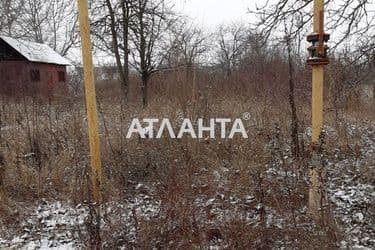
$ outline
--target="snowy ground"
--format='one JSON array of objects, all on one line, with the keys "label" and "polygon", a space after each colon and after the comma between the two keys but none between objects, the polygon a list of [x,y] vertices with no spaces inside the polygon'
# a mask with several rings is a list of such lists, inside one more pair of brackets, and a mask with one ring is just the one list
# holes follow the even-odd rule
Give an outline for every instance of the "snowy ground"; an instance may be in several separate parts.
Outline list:
[{"label": "snowy ground", "polygon": [[[31,209],[28,215],[21,224],[21,228],[12,231],[16,235],[8,235],[7,239],[0,238],[0,249],[6,248],[13,249],[79,249],[85,247],[81,241],[83,238],[87,238],[87,221],[89,213],[88,207],[80,204],[74,207],[69,204],[57,201],[53,202],[42,201],[40,205],[36,206]],[[158,204],[146,195],[140,195],[134,199],[129,199],[121,203],[108,203],[102,206],[103,219],[102,225],[110,224],[112,220],[123,221],[127,230],[126,234],[128,238],[127,241],[134,241],[135,237],[135,230],[132,218],[134,212],[137,216],[146,217],[154,216],[158,208]],[[3,232],[8,230],[6,228],[2,228]]]},{"label": "snowy ground", "polygon": [[[328,161],[327,169],[329,179],[327,189],[329,198],[332,203],[332,210],[337,223],[343,234],[343,238],[339,245],[341,249],[375,249],[375,195],[374,182],[375,146],[375,126],[369,122],[358,126],[353,125],[348,128],[351,136],[359,137],[357,157],[346,158],[339,149],[333,149],[333,158]],[[42,201],[41,203],[27,209],[28,213],[20,224],[21,228],[9,230],[4,226],[0,226],[0,248],[21,249],[73,249],[83,247],[81,239],[87,237],[86,222],[88,215],[88,208],[83,205],[74,206],[70,204],[57,201]],[[159,202],[154,200],[150,195],[140,191],[134,198],[119,202],[108,203],[103,207],[104,217],[102,224],[103,228],[112,221],[122,221],[126,229],[124,241],[131,242],[136,239],[136,232],[133,218],[134,214],[145,218],[155,216],[159,211]],[[220,195],[215,197],[196,197],[197,207],[210,208],[210,212],[217,218],[222,221],[227,219],[231,216],[245,216],[248,221],[258,221],[258,214],[256,210],[251,210],[247,213],[242,213],[241,207],[249,206],[255,202],[254,197],[250,196],[242,197],[225,197]],[[287,222],[269,209],[266,222],[282,228],[287,227]],[[356,150],[356,145],[351,145],[353,150]],[[137,188],[143,189],[141,183]],[[230,207],[231,211],[227,211],[226,207]],[[238,215],[234,214],[238,207]]]},{"label": "snowy ground", "polygon": [[[344,232],[345,239],[341,242],[341,248],[364,249],[375,249],[375,190],[374,186],[375,182],[375,131],[374,124],[367,123],[367,125],[358,126],[354,125],[350,126],[349,133],[353,136],[359,136],[360,144],[358,157],[347,159],[340,159],[340,151],[336,149],[336,161],[330,162],[328,167],[329,179],[328,191],[330,199],[334,205],[334,214]],[[356,145],[352,145],[353,149],[355,150]]]}]

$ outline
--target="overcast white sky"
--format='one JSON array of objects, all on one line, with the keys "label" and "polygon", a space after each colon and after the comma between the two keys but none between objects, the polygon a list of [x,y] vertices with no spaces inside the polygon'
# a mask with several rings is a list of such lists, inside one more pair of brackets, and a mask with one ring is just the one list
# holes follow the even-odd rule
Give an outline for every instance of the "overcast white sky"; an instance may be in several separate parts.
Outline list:
[{"label": "overcast white sky", "polygon": [[247,21],[251,20],[251,15],[247,13],[248,7],[254,9],[256,2],[263,2],[258,0],[257,1],[251,0],[177,0],[170,2],[175,2],[175,6],[177,10],[191,17],[196,20],[196,23],[200,24],[205,27],[209,28],[213,28],[220,24],[225,22],[240,21]]}]

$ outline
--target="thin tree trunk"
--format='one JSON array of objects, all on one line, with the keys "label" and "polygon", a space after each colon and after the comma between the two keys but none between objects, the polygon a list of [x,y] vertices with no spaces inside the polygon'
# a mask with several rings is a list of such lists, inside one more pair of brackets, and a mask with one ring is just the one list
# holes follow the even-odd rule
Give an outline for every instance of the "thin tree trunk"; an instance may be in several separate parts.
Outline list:
[{"label": "thin tree trunk", "polygon": [[[112,36],[113,44],[113,48],[115,56],[116,62],[120,77],[123,94],[123,99],[125,103],[127,103],[128,89],[128,71],[127,73],[124,72],[125,67],[127,72],[128,70],[128,60],[126,60],[123,67],[120,54],[118,40],[118,34],[116,30],[116,25],[115,14],[111,3],[110,0],[106,0],[106,4],[109,12],[111,24],[110,27]],[[128,56],[127,52],[125,56],[125,57],[129,57]],[[124,41],[128,39],[127,38],[125,39],[124,37]]]},{"label": "thin tree trunk", "polygon": [[142,92],[142,98],[143,108],[146,108],[148,105],[148,82],[149,78],[148,74],[144,73],[142,76],[142,88],[141,86]]},{"label": "thin tree trunk", "polygon": [[289,36],[287,39],[288,54],[289,74],[289,102],[291,110],[292,116],[292,135],[291,133],[292,139],[292,153],[293,157],[298,157],[299,155],[299,150],[298,129],[298,121],[295,102],[294,85],[294,69],[292,57],[292,48]]},{"label": "thin tree trunk", "polygon": [[130,79],[129,81],[129,22],[130,8],[129,4],[127,0],[122,0],[121,3],[122,12],[123,16],[123,35],[124,43],[123,41],[124,51],[124,57],[123,76],[124,78],[122,82],[122,87],[123,87],[125,106],[128,102],[129,88]]},{"label": "thin tree trunk", "polygon": [[139,24],[140,46],[139,50],[140,58],[140,64],[141,72],[142,84],[141,88],[142,92],[142,98],[143,108],[146,108],[148,104],[148,83],[149,77],[148,64],[146,51],[147,47],[145,35],[144,22],[143,17],[145,9],[145,3],[140,9],[138,15]]},{"label": "thin tree trunk", "polygon": [[3,187],[3,183],[5,171],[5,161],[3,156],[1,152],[0,153],[0,200],[1,202]]}]

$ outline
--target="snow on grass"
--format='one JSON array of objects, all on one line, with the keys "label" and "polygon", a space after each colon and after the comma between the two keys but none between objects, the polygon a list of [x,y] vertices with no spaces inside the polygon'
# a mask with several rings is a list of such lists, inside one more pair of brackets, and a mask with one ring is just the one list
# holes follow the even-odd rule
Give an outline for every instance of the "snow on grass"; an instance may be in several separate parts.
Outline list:
[{"label": "snow on grass", "polygon": [[[359,125],[348,125],[348,135],[358,138],[359,152],[358,156],[341,157],[341,148],[333,148],[327,163],[327,171],[328,177],[327,190],[329,198],[332,204],[332,212],[343,234],[343,238],[340,244],[340,249],[361,249],[366,250],[375,248],[375,199],[374,176],[368,176],[374,173],[375,157],[375,128],[370,122]],[[21,224],[21,228],[15,231],[13,237],[6,239],[0,238],[0,248],[23,249],[73,249],[82,248],[82,240],[87,232],[85,224],[88,216],[88,208],[84,205],[72,206],[71,204],[57,201],[42,201],[39,205],[28,209],[30,211]],[[258,227],[261,208],[265,210],[267,227],[272,227],[282,230],[287,230],[290,225],[290,219],[271,208],[264,206],[256,200],[254,196],[247,194],[240,196],[222,194],[218,193],[214,197],[200,196],[194,198],[194,206],[198,208],[200,220],[215,229],[218,223],[224,223],[233,219],[242,219],[254,227]],[[103,218],[102,229],[107,230],[112,224],[121,223],[124,227],[119,227],[119,231],[113,233],[114,238],[128,242],[137,242],[137,234],[135,217],[150,218],[156,216],[162,211],[160,201],[147,194],[141,194],[140,190],[149,189],[144,185],[139,183],[136,187],[137,193],[134,197],[119,201],[113,201],[103,205]],[[266,171],[267,178],[295,178],[292,172],[283,172],[271,165]],[[222,185],[227,181],[226,176],[230,169],[225,168],[219,169],[213,175],[215,181]],[[211,244],[210,249],[219,249],[226,244],[219,239]],[[306,214],[306,206],[296,210],[296,221],[299,217],[303,218]],[[327,128],[328,136],[334,139],[337,135],[333,129]],[[302,221],[298,226],[308,228],[312,226]],[[276,245],[285,246],[288,242],[275,242]],[[206,216],[212,218],[207,220]]]},{"label": "snow on grass", "polygon": [[[334,162],[330,162],[328,169],[329,178],[328,185],[328,192],[330,200],[334,205],[334,209],[333,213],[339,222],[344,234],[344,239],[341,243],[341,249],[349,248],[354,249],[375,249],[375,197],[374,176],[370,177],[374,174],[375,158],[375,130],[373,125],[369,122],[361,125],[353,125],[348,126],[348,134],[359,137],[360,153],[359,157],[354,157],[348,158]],[[336,149],[337,155],[340,150]]]}]

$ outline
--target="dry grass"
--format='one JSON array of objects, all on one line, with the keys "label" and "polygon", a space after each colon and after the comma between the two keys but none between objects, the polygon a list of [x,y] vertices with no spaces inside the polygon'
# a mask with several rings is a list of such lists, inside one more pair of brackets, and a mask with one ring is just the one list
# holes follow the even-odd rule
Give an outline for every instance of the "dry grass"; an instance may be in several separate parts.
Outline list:
[{"label": "dry grass", "polygon": [[[102,151],[105,183],[104,196],[106,201],[117,200],[134,195],[136,183],[143,183],[154,188],[153,196],[162,203],[160,215],[147,221],[138,220],[138,248],[151,248],[190,249],[204,247],[217,241],[231,249],[268,249],[280,240],[281,246],[305,249],[331,249],[336,247],[338,233],[328,211],[325,224],[320,227],[314,226],[304,212],[306,204],[308,184],[306,178],[309,156],[309,138],[301,137],[302,152],[299,159],[292,160],[287,150],[290,140],[290,113],[287,98],[288,91],[286,82],[280,75],[286,72],[285,66],[271,67],[263,66],[266,74],[256,69],[252,72],[237,72],[228,80],[217,74],[198,72],[198,99],[193,103],[190,83],[181,72],[171,72],[155,76],[152,82],[149,108],[142,110],[140,106],[138,83],[136,79],[132,80],[130,102],[127,108],[121,107],[118,83],[102,83],[98,85]],[[77,203],[89,200],[88,185],[89,161],[84,106],[82,98],[65,96],[48,101],[30,97],[3,97],[1,101],[1,154],[4,158],[3,189],[9,208],[20,202],[32,202],[41,198],[71,200]],[[124,139],[131,119],[148,117],[167,118],[177,121],[181,115],[192,119],[217,117],[240,118],[246,111],[252,115],[252,120],[245,123],[250,139],[212,140],[168,139],[154,140]],[[339,140],[325,142],[327,146],[339,143],[343,148],[349,144],[349,139],[336,118],[357,117],[374,119],[370,109],[351,105],[356,101],[349,97],[345,108],[339,108],[331,104],[327,105],[327,123],[339,131]],[[296,77],[298,113],[301,136],[310,123],[308,72],[303,68]],[[270,214],[283,218],[283,227],[267,226],[267,219]],[[267,171],[273,164],[277,170],[293,175],[293,179],[270,175]],[[214,205],[204,206],[196,200],[206,201],[213,197],[217,198]],[[1,201],[0,215],[10,214]],[[244,200],[248,196],[253,196],[256,202],[247,204]],[[257,215],[251,224],[246,217],[251,214]],[[104,238],[115,241],[115,236],[104,234]],[[231,203],[230,198],[238,199],[238,203]],[[221,179],[214,178],[217,171]],[[108,243],[115,247],[117,242]]]}]

